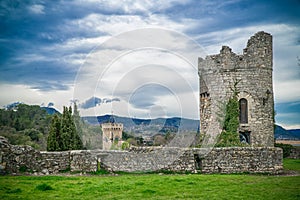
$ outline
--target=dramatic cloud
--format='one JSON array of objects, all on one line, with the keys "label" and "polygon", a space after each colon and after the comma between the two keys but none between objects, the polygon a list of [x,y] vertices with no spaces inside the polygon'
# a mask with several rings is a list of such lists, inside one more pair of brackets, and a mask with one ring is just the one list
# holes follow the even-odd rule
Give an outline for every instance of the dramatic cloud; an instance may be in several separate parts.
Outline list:
[{"label": "dramatic cloud", "polygon": [[96,97],[91,97],[91,98],[87,100],[81,104],[79,104],[79,107],[85,109],[94,108],[92,107],[100,106],[102,104],[110,103],[115,101],[118,102],[121,100],[118,98],[108,99],[110,98],[103,98],[103,99]]}]

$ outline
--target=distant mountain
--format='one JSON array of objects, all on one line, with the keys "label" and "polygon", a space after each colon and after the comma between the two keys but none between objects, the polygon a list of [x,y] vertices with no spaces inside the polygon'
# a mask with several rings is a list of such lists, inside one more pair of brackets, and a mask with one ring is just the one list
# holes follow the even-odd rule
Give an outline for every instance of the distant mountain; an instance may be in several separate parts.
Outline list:
[{"label": "distant mountain", "polygon": [[289,133],[295,137],[300,138],[300,129],[292,129],[287,131],[289,132]]},{"label": "distant mountain", "polygon": [[[9,110],[17,110],[18,106],[18,105],[23,104],[25,103],[19,102],[15,102],[10,104],[9,104],[5,106],[4,105],[4,109]],[[58,112],[55,108],[51,107],[50,108],[49,105],[53,105],[53,103],[49,103],[48,106],[48,107],[45,107],[41,106],[41,109],[46,110],[48,114],[52,115],[56,113],[59,113],[59,110]]]},{"label": "distant mountain", "polygon": [[[160,132],[165,133],[169,131],[173,132],[177,132],[178,130],[185,131],[189,131],[198,132],[200,123],[199,120],[195,120],[177,117],[169,118],[144,119],[124,117],[113,116],[115,122],[119,123],[123,123],[125,131],[133,132],[143,134],[152,134]],[[290,140],[300,140],[300,129],[287,130],[282,127],[278,125],[275,125],[275,134],[274,132],[275,139]],[[113,117],[110,115],[106,115],[102,116],[92,117],[93,116],[86,117],[82,117],[88,124],[97,125],[108,122]]]},{"label": "distant mountain", "polygon": [[287,130],[282,127],[278,125],[276,125],[275,129],[274,133],[275,131],[275,139],[280,140],[300,140],[300,129]]},{"label": "distant mountain", "polygon": [[50,107],[42,107],[40,108],[46,110],[47,113],[51,115],[58,113],[60,112],[58,111],[54,108]]},{"label": "distant mountain", "polygon": [[[152,134],[160,132],[165,133],[169,131],[173,132],[182,131],[190,131],[197,132],[199,128],[199,120],[195,120],[182,118],[178,117],[168,118],[144,119],[134,118],[125,117],[113,116],[113,120],[117,123],[122,123],[124,126],[124,130],[127,131],[138,133]],[[97,125],[110,121],[112,117],[111,115],[103,115],[105,116],[89,117],[82,117],[86,122],[90,124]]]}]

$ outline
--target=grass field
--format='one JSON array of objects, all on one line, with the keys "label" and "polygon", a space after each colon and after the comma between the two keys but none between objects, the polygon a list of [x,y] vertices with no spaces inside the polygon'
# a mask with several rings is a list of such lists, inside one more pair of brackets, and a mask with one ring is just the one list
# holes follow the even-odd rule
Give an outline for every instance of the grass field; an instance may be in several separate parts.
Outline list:
[{"label": "grass field", "polygon": [[[300,176],[279,176],[257,175],[219,175],[221,174],[209,175],[192,174],[184,175],[164,175],[154,174],[134,175],[126,174],[128,175],[108,176],[7,176],[0,176],[0,199],[102,199],[196,199],[300,199]],[[291,170],[300,171],[300,160],[285,160],[284,165],[286,170]]]}]

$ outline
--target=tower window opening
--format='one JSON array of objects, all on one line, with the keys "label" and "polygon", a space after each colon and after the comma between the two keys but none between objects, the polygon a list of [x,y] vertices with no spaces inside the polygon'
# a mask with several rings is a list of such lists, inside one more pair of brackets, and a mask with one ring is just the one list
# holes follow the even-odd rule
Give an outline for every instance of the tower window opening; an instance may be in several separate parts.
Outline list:
[{"label": "tower window opening", "polygon": [[240,123],[244,124],[248,123],[248,103],[246,99],[244,98],[243,98],[239,100],[239,109],[240,113],[239,118]]},{"label": "tower window opening", "polygon": [[240,132],[239,134],[240,142],[244,144],[250,144],[250,132]]}]

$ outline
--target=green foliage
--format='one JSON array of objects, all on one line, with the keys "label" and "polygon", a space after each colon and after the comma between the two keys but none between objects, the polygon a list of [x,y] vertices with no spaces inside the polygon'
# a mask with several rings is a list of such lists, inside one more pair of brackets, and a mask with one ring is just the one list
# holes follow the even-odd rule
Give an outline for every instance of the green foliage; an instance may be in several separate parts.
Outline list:
[{"label": "green foliage", "polygon": [[58,115],[54,115],[53,117],[47,142],[47,150],[50,151],[61,151],[70,150],[83,149],[83,144],[81,139],[77,131],[74,118],[72,115],[72,109],[73,108],[69,107],[70,108],[64,107],[62,116],[60,118]]},{"label": "green foliage", "polygon": [[20,145],[29,145],[40,150],[46,150],[46,140],[49,130],[49,124],[51,120],[51,116],[43,109],[38,106],[34,105],[19,104],[15,108],[7,109],[0,109],[0,135],[7,138],[11,144]]},{"label": "green foliage", "polygon": [[124,141],[122,144],[121,149],[124,150],[128,150],[130,146],[129,142]]},{"label": "green foliage", "polygon": [[223,126],[223,130],[218,139],[218,141],[216,145],[218,147],[223,147],[240,146],[244,146],[240,141],[238,132],[237,132],[239,125],[239,103],[237,97],[238,94],[237,85],[240,81],[235,81],[234,83],[234,87],[230,89],[233,91],[233,95],[229,100],[226,105],[225,112],[225,116]]},{"label": "green foliage", "polygon": [[47,145],[47,150],[50,151],[57,151],[61,150],[62,143],[61,136],[61,122],[60,117],[56,114],[54,114],[52,120],[51,126],[50,127],[50,131],[48,136]]},{"label": "green foliage", "polygon": [[131,138],[127,139],[127,141],[130,145],[137,146],[138,144],[136,139],[134,138]]},{"label": "green foliage", "polygon": [[67,173],[71,171],[70,167],[67,168],[63,170],[59,170],[60,173]]},{"label": "green foliage", "polygon": [[219,147],[230,147],[239,146],[243,146],[240,142],[239,137],[237,137],[237,133],[236,132],[234,133],[226,131],[223,131],[220,135],[218,139],[218,141],[216,145],[214,146]]},{"label": "green foliage", "polygon": [[124,131],[122,133],[122,138],[124,141],[129,139],[130,138],[134,138],[134,136]]},{"label": "green foliage", "polygon": [[42,133],[38,130],[33,128],[29,129],[25,129],[24,131],[24,135],[28,136],[30,137],[32,141],[39,141],[39,137],[41,136],[40,134]]},{"label": "green foliage", "polygon": [[240,142],[238,133],[237,132],[239,125],[239,118],[238,120],[239,114],[239,106],[238,101],[236,96],[235,96],[231,98],[230,98],[227,104],[226,103],[225,118],[224,123],[223,130],[219,137],[217,142],[216,147],[224,147],[239,146],[243,145]]},{"label": "green foliage", "polygon": [[224,125],[223,129],[228,132],[236,133],[239,126],[239,105],[238,100],[236,96],[232,97],[234,98],[230,98],[226,106],[226,112],[225,116]]},{"label": "green foliage", "polygon": [[17,193],[21,193],[23,191],[19,188],[13,189],[8,188],[6,192],[6,193],[11,194]]},{"label": "green foliage", "polygon": [[103,175],[110,174],[110,172],[104,169],[99,169],[95,172],[91,172],[90,174],[95,175]]},{"label": "green foliage", "polygon": [[23,173],[27,171],[28,167],[27,169],[27,166],[23,165],[21,165],[19,169],[19,172]]},{"label": "green foliage", "polygon": [[[53,134],[57,136],[58,145],[53,144],[54,137],[49,141],[48,135],[52,127],[52,132],[55,132],[53,125],[53,119],[54,115],[49,115],[46,110],[36,105],[32,105],[20,104],[15,107],[10,109],[0,109],[0,135],[6,137],[11,144],[16,145],[29,145],[39,150],[47,150],[48,143],[50,142],[53,147],[49,148],[56,149],[56,146],[62,146],[62,140],[58,136],[62,135]],[[84,141],[88,149],[97,149],[101,148],[102,132],[100,126],[92,126],[87,124],[82,121],[79,115],[76,104],[74,104],[74,110],[72,118],[76,128],[71,128],[71,130],[76,129],[77,134],[74,135],[75,144],[77,140],[77,146],[83,146],[81,141]],[[61,120],[62,116],[58,112],[57,117]],[[61,121],[59,123],[55,122],[56,126],[61,126]],[[62,129],[56,127],[57,131],[58,130]],[[77,139],[80,138],[81,140]]]},{"label": "green foliage", "polygon": [[293,146],[289,144],[277,143],[275,143],[274,146],[277,147],[282,148],[283,150],[283,158],[286,158],[290,156],[291,151],[293,148]]},{"label": "green foliage", "polygon": [[53,188],[49,185],[45,183],[41,184],[40,184],[36,186],[36,189],[42,191],[53,190]]}]

